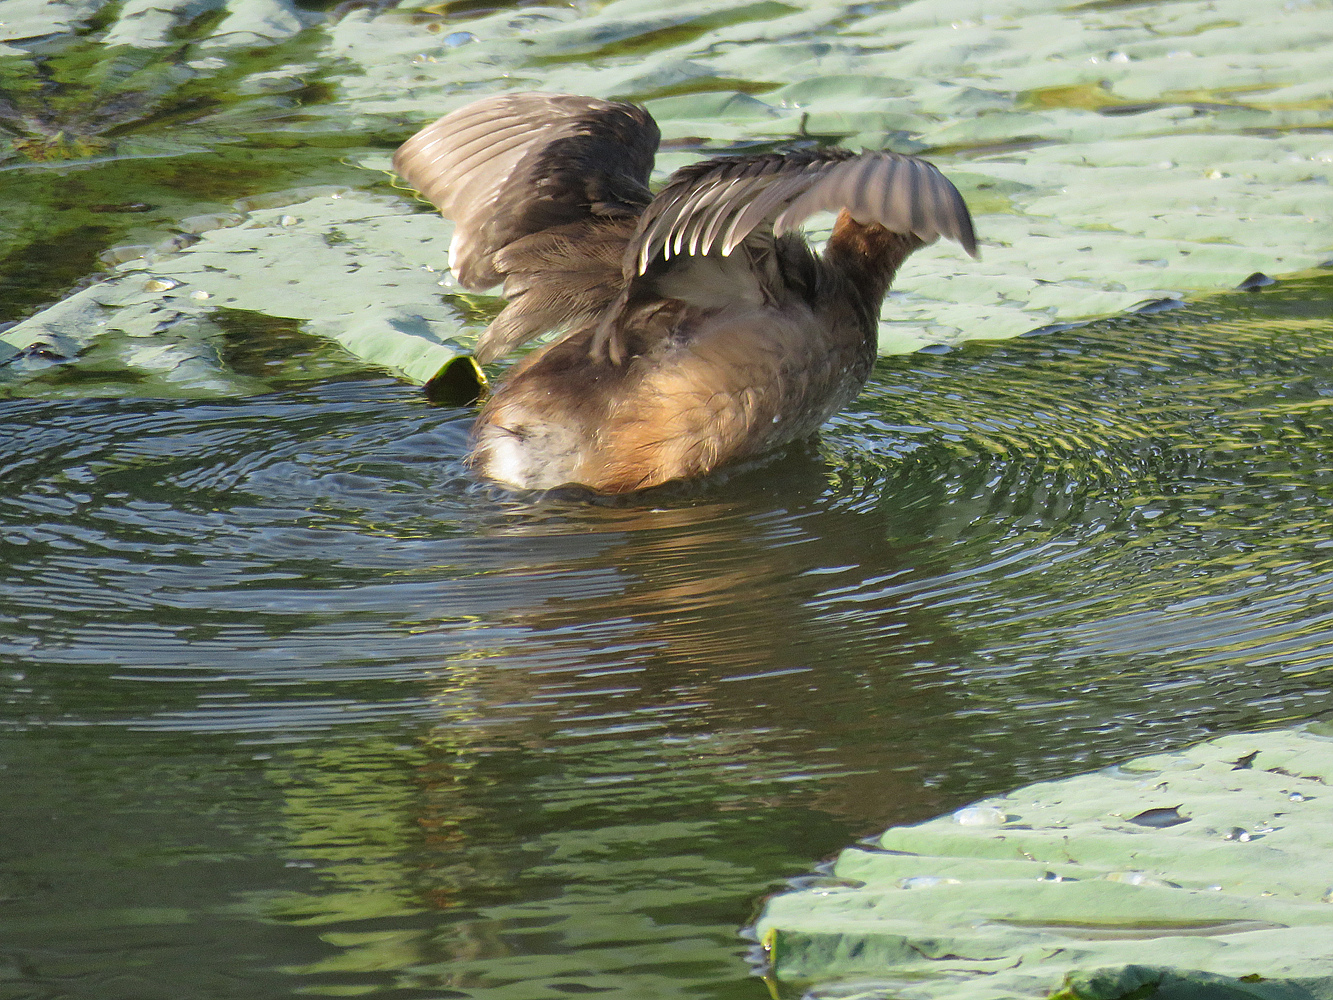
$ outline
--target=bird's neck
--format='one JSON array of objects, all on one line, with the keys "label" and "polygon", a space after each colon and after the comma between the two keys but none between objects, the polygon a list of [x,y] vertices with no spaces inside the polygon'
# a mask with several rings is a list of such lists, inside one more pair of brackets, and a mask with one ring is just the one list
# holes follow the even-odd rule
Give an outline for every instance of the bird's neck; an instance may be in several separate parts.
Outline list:
[{"label": "bird's neck", "polygon": [[896,233],[876,223],[866,224],[857,223],[845,208],[838,216],[831,236],[824,251],[823,260],[830,270],[848,283],[859,306],[873,324],[877,319],[882,302],[900,265],[912,253],[925,244],[914,235]]}]

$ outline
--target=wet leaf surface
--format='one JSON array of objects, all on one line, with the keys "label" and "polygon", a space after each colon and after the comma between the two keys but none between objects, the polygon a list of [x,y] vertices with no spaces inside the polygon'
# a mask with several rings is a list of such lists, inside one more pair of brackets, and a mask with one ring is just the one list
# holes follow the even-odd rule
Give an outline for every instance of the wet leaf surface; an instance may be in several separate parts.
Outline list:
[{"label": "wet leaf surface", "polygon": [[[876,841],[880,851],[845,850],[832,869],[846,884],[787,893],[769,900],[755,930],[767,949],[772,976],[784,983],[817,984],[805,997],[889,996],[985,998],[1048,994],[1066,1000],[1117,1000],[1141,995],[1146,982],[1171,983],[1171,996],[1325,997],[1333,994],[1333,968],[1328,961],[1333,921],[1324,898],[1333,861],[1330,816],[1313,808],[1293,809],[1283,765],[1298,759],[1314,778],[1333,774],[1333,742],[1305,731],[1278,731],[1228,736],[1176,753],[1136,759],[1102,772],[1029,786],[978,806],[1021,816],[1023,825],[971,829],[949,817],[888,830]],[[1181,798],[1193,821],[1187,827],[1175,808],[1138,809],[1164,793]],[[1254,767],[1238,775],[1233,762],[1239,750],[1256,756]]]},{"label": "wet leaf surface", "polygon": [[[666,145],[658,176],[704,153],[815,141],[895,148],[932,157],[954,177],[976,210],[984,251],[980,265],[943,246],[913,258],[884,312],[880,346],[887,353],[1015,334],[1127,310],[1146,300],[1233,288],[1248,274],[1300,272],[1333,257],[1329,236],[1333,58],[1326,2],[1291,4],[1263,18],[1241,1],[1066,9],[1019,3],[980,14],[967,2],[882,8],[743,2],[651,5],[622,0],[596,8],[349,5],[329,14],[273,1],[103,5],[56,3],[55,31],[36,35],[37,11],[13,0],[9,57],[1,57],[0,166],[11,178],[0,252],[8,254],[0,311],[17,320],[95,271],[93,258],[117,243],[161,244],[183,216],[228,210],[231,198],[304,183],[384,190],[385,152],[422,124],[484,92],[524,86],[645,101],[661,122]],[[401,372],[400,349],[381,336],[373,349],[380,364]],[[118,202],[150,205],[141,216],[91,211]],[[281,317],[283,307],[259,292],[247,308]],[[323,238],[356,237],[357,220],[342,219]],[[325,266],[293,245],[303,268]],[[377,296],[369,280],[357,292],[369,302]],[[445,246],[448,226],[439,223],[433,238]]]}]

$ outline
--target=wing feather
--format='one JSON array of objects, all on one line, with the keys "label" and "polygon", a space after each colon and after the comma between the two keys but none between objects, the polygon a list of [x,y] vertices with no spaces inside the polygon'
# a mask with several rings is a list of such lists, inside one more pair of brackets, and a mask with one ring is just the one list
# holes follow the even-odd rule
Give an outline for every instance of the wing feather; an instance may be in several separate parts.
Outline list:
[{"label": "wing feather", "polygon": [[810,183],[810,172],[808,168],[802,172],[791,176],[774,178],[759,191],[747,205],[740,206],[723,239],[721,252],[727,256],[757,227],[778,208],[786,203]]},{"label": "wing feather", "polygon": [[700,245],[703,253],[708,253],[715,244],[725,223],[737,213],[738,209],[731,196],[735,189],[741,185],[743,179],[737,179],[720,188],[716,202],[711,208],[706,223],[701,229],[701,238]]},{"label": "wing feather", "polygon": [[888,152],[853,153],[836,150],[713,160],[678,171],[644,213],[626,256],[627,277],[644,273],[653,260],[678,254],[705,255],[717,251],[726,256],[757,232],[780,236],[797,227],[813,213],[847,209],[860,224],[876,223],[931,244],[941,236],[958,241],[969,254],[976,255],[975,235],[966,205],[954,186],[933,165],[914,157]]},{"label": "wing feather", "polygon": [[976,242],[968,209],[956,188],[930,163],[902,154],[823,149],[716,159],[678,169],[655,199],[646,187],[660,135],[649,113],[632,105],[569,95],[520,93],[484,98],[439,119],[413,136],[395,153],[394,168],[455,224],[450,263],[463,286],[480,289],[505,281],[506,309],[483,337],[478,353],[493,358],[544,330],[566,328],[602,317],[595,344],[615,358],[622,354],[620,319],[656,262],[679,256],[730,255],[749,240],[755,252],[817,212],[847,210],[858,223],[879,225],[929,244],[944,235],[976,256]]},{"label": "wing feather", "polygon": [[451,266],[462,285],[479,290],[499,283],[505,274],[496,268],[496,255],[511,243],[535,233],[596,218],[633,217],[652,199],[647,184],[659,138],[658,128],[646,111],[633,105],[559,94],[513,93],[481,99],[437,120],[406,141],[394,155],[394,169],[457,225],[451,245]]},{"label": "wing feather", "polygon": [[692,199],[687,209],[690,220],[683,233],[685,238],[682,242],[686,253],[693,256],[708,252],[700,248],[704,233],[713,217],[719,201],[723,201],[724,209],[726,194],[738,185],[739,181],[734,179],[702,188],[696,197]]}]

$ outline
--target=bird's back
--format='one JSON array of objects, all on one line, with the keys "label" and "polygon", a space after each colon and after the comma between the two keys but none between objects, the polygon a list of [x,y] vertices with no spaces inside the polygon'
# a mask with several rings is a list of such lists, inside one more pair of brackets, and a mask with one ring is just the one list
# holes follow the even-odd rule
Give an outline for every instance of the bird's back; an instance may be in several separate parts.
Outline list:
[{"label": "bird's back", "polygon": [[[606,492],[623,492],[698,475],[722,464],[755,455],[810,434],[858,393],[874,360],[873,332],[850,311],[834,320],[827,310],[784,287],[780,296],[719,301],[726,279],[742,269],[739,261],[703,259],[690,271],[691,289],[703,289],[701,296],[664,298],[641,305],[628,327],[629,357],[619,364],[590,351],[598,327],[587,326],[523,361],[479,415],[473,462],[484,476],[526,489],[542,489],[579,482]],[[757,287],[753,277],[736,285]]]}]

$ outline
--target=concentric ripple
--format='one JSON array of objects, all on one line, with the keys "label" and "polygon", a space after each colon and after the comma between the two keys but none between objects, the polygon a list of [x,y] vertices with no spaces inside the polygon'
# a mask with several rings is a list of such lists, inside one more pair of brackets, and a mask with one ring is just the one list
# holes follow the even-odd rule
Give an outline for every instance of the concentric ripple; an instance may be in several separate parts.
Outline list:
[{"label": "concentric ripple", "polygon": [[23,805],[6,934],[24,963],[13,974],[34,995],[129,1000],[173,986],[175,995],[289,996],[291,991],[534,1000],[592,991],[612,997],[757,996],[735,934],[759,897],[864,830],[932,815],[973,797],[1203,736],[1328,712],[1333,624],[1329,279],[1323,278],[1032,338],[883,361],[867,393],[813,445],[748,469],[621,500],[510,495],[471,480],[463,463],[470,413],[428,406],[414,390],[386,381],[352,381],[226,402],[101,400],[0,403],[0,640],[9,789]]}]

